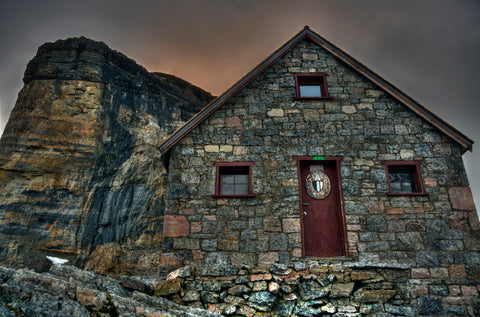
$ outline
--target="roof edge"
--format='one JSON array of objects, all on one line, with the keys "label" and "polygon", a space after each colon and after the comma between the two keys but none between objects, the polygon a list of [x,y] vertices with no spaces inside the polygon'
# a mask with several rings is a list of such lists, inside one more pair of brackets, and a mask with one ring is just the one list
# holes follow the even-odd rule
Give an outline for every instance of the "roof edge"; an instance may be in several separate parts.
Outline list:
[{"label": "roof edge", "polygon": [[221,95],[208,104],[199,112],[185,123],[162,142],[159,147],[161,153],[164,154],[192,130],[207,118],[221,106],[228,101],[237,93],[257,77],[266,69],[294,47],[297,43],[306,38],[308,38],[335,56],[383,89],[393,97],[440,130],[459,144],[462,148],[462,154],[468,150],[472,151],[472,146],[474,141],[469,138],[399,89],[353,57],[318,34],[314,32],[306,25],[303,29],[244,76]]}]

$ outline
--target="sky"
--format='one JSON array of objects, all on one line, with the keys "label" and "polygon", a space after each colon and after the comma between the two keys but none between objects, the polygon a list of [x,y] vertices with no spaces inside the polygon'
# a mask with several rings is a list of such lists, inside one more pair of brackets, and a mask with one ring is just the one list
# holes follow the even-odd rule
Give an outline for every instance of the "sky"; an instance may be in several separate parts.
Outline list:
[{"label": "sky", "polygon": [[151,72],[161,72],[173,74],[216,95],[223,92],[298,32],[306,25],[351,55],[475,141],[473,152],[466,152],[463,157],[478,210],[480,205],[480,87],[480,0],[319,0],[315,1],[299,0],[294,1],[274,0],[102,0],[62,1],[46,0],[0,0],[0,134],[4,128],[23,83],[22,78],[28,61],[34,57],[38,47],[44,43],[72,37],[84,36],[104,43],[131,58]]}]

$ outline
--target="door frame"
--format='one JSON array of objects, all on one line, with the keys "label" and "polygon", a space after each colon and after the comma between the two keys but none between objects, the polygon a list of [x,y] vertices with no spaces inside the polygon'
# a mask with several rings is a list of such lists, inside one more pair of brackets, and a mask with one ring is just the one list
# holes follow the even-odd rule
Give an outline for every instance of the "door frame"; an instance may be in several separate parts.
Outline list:
[{"label": "door frame", "polygon": [[334,169],[337,182],[340,204],[340,209],[339,213],[340,221],[343,231],[342,239],[343,239],[342,243],[344,250],[345,257],[349,257],[348,242],[348,238],[346,227],[346,221],[344,207],[344,203],[342,185],[341,171],[340,167],[342,159],[342,157],[306,156],[295,156],[294,158],[297,163],[298,189],[299,189],[299,204],[301,228],[302,254],[302,258],[305,258],[304,215],[301,187],[303,183],[303,179],[301,179],[300,170],[300,165],[303,163],[318,163],[325,162],[334,163],[335,167]]}]

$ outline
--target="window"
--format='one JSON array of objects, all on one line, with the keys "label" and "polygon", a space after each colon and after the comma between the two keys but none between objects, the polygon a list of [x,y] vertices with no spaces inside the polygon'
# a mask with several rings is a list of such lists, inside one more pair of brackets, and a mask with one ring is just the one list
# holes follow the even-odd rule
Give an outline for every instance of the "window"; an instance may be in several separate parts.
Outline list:
[{"label": "window", "polygon": [[251,183],[253,162],[224,162],[215,164],[216,170],[216,187],[214,197],[254,197],[252,192]]},{"label": "window", "polygon": [[420,162],[418,161],[387,161],[383,163],[386,169],[389,191],[388,195],[428,195],[424,190],[419,168]]},{"label": "window", "polygon": [[294,75],[296,83],[296,99],[331,99],[332,97],[328,95],[328,91],[326,83],[326,78],[327,74],[323,73],[299,73]]}]

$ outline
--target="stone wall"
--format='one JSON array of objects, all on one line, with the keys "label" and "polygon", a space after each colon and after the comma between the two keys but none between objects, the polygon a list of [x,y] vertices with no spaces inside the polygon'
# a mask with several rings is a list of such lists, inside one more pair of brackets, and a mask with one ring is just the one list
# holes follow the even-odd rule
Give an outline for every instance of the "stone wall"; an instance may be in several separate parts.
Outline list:
[{"label": "stone wall", "polygon": [[[224,315],[247,316],[317,316],[321,315],[348,316],[378,316],[383,313],[387,316],[416,316],[417,306],[411,297],[408,265],[357,265],[352,263],[336,264],[320,264],[316,262],[309,263],[297,262],[294,267],[278,264],[267,267],[256,267],[227,265],[225,256],[210,254],[205,266],[197,267],[187,266],[172,272],[162,284],[157,285],[156,294],[166,297],[180,304],[204,309]],[[427,309],[421,305],[420,309]]]},{"label": "stone wall", "polygon": [[[179,265],[201,263],[208,254],[215,252],[227,255],[229,263],[261,266],[275,263],[290,264],[301,259],[301,231],[296,156],[329,156],[342,158],[341,169],[344,207],[350,260],[382,262],[391,261],[412,267],[413,295],[435,303],[453,305],[467,294],[478,296],[477,286],[480,282],[479,226],[462,160],[460,147],[452,140],[363,77],[307,39],[290,51],[185,137],[173,148],[170,162],[163,249]],[[215,162],[253,161],[253,198],[211,198],[215,191]],[[421,162],[420,171],[427,196],[389,196],[386,173],[381,161],[416,160]],[[295,100],[295,84],[293,74],[299,72],[328,72],[327,83],[332,100],[306,101]]]}]

